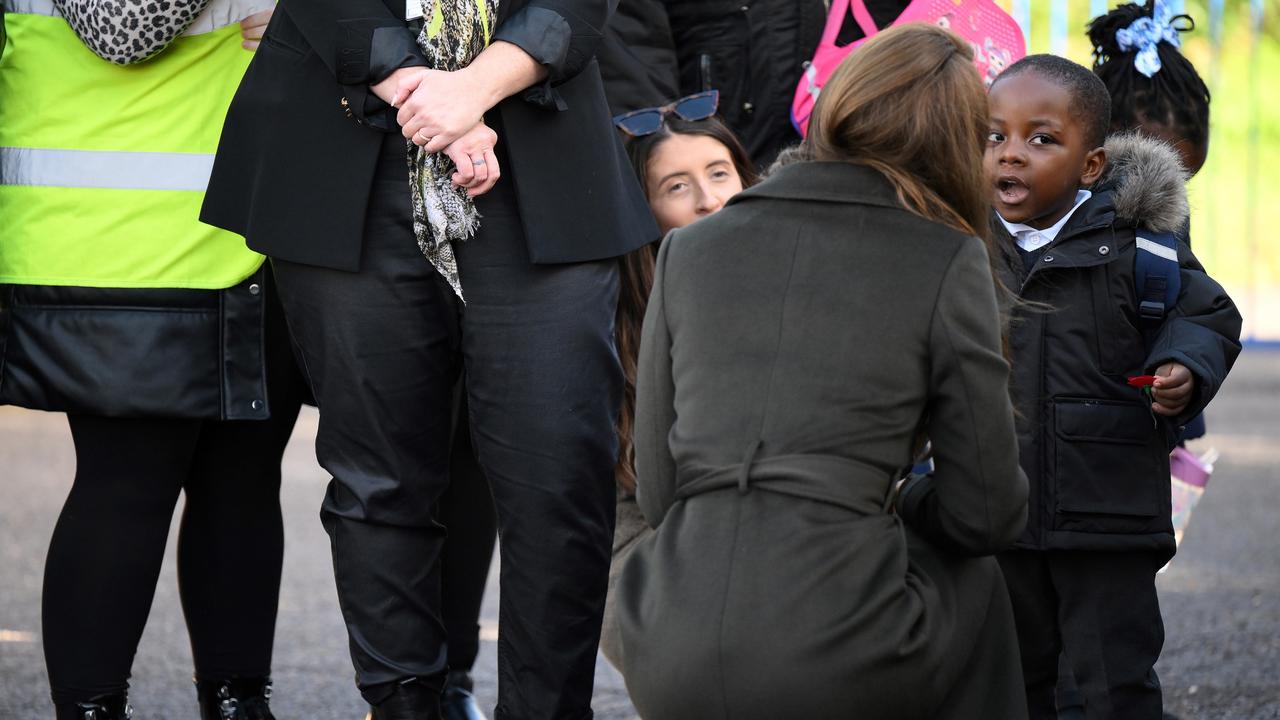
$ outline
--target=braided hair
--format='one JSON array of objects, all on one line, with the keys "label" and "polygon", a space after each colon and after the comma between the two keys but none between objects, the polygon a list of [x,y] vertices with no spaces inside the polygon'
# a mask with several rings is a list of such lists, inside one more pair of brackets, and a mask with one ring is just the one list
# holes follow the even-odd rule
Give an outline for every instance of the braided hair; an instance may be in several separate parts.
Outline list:
[{"label": "braided hair", "polygon": [[[1139,52],[1137,48],[1122,49],[1117,34],[1142,18],[1154,18],[1160,0],[1148,0],[1147,5],[1124,4],[1092,20],[1088,27],[1088,36],[1094,49],[1093,71],[1103,80],[1111,96],[1111,132],[1139,129],[1148,124],[1161,125],[1200,149],[1207,148],[1209,133],[1209,112],[1210,92],[1194,67],[1172,42],[1162,41],[1156,47],[1160,67],[1149,77],[1138,69],[1136,62]],[[1170,19],[1179,33],[1194,29],[1194,21],[1188,15],[1179,15]]]}]

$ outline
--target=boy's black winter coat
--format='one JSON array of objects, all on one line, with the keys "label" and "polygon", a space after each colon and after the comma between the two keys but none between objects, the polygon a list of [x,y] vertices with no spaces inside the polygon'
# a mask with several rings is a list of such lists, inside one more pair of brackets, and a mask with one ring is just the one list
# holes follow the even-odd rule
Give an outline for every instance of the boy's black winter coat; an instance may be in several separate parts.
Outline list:
[{"label": "boy's black winter coat", "polygon": [[[1154,141],[1123,134],[1108,140],[1109,171],[1028,273],[1012,239],[998,221],[992,224],[1001,252],[995,262],[1005,284],[1024,302],[1013,308],[1010,335],[1013,371],[1011,389],[1017,411],[1020,458],[1031,488],[1028,524],[1017,546],[1034,549],[1150,550],[1173,555],[1168,455],[1177,427],[1199,413],[1214,396],[1239,353],[1240,315],[1223,289],[1207,275],[1188,247],[1180,244],[1181,290],[1177,303],[1160,326],[1145,335],[1139,326],[1134,278],[1135,229],[1140,225],[1156,232],[1180,230],[1186,220],[1185,177],[1171,148]],[[1181,362],[1195,375],[1196,390],[1187,411],[1173,420],[1154,414],[1141,391],[1127,385],[1127,377],[1149,374],[1167,361]]]}]

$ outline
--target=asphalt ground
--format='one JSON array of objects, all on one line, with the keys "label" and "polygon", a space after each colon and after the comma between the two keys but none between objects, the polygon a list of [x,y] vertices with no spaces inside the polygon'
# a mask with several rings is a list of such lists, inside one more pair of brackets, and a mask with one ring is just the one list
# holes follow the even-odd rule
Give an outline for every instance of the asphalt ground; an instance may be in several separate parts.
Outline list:
[{"label": "asphalt ground", "polygon": [[[1280,350],[1247,349],[1209,413],[1210,435],[1192,449],[1217,448],[1222,454],[1207,493],[1196,509],[1179,554],[1158,581],[1166,624],[1166,647],[1158,668],[1165,688],[1167,708],[1184,720],[1265,720],[1280,718],[1280,560],[1276,542],[1280,523]],[[40,641],[39,601],[46,545],[74,471],[74,458],[64,416],[0,407],[0,657],[0,720],[52,718]],[[354,688],[345,635],[337,607],[327,543],[316,514],[328,476],[316,465],[312,448],[317,416],[310,410],[303,415],[285,457],[282,495],[287,540],[274,666],[275,690],[272,705],[279,720],[359,720],[365,711]],[[196,718],[189,649],[177,593],[171,533],[170,550],[158,585],[151,615],[134,664],[131,695],[138,720]],[[484,707],[491,709],[496,700],[497,564],[482,613],[482,647],[476,670],[477,691]],[[625,720],[635,717],[620,676],[601,659],[597,666],[594,706],[600,720]]]}]

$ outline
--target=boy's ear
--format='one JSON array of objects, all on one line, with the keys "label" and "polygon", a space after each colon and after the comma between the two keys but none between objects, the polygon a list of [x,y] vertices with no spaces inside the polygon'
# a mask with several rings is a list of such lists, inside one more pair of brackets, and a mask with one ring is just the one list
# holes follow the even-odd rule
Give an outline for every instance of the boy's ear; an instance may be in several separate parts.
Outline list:
[{"label": "boy's ear", "polygon": [[1088,153],[1086,156],[1080,180],[1081,187],[1089,187],[1096,183],[1103,173],[1107,164],[1107,156],[1105,148],[1098,147]]}]

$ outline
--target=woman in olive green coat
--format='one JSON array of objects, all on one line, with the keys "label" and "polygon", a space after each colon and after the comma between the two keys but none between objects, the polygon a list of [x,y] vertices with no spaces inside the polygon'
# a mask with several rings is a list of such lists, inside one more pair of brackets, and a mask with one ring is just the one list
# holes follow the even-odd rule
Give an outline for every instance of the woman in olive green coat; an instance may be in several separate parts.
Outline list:
[{"label": "woman in olive green coat", "polygon": [[[642,340],[636,431],[640,507],[655,532],[632,553],[616,586],[622,671],[637,710],[649,720],[1020,718],[1026,713],[1011,611],[1000,572],[990,554],[1011,544],[1025,523],[1027,486],[1018,466],[995,294],[984,243],[973,235],[986,221],[985,185],[980,174],[987,106],[966,43],[936,28],[918,24],[886,32],[865,45],[832,76],[816,113],[803,160],[780,168],[766,182],[740,194],[722,212],[671,234],[662,247]],[[931,442],[938,471],[930,478],[893,489],[924,433]]]}]

